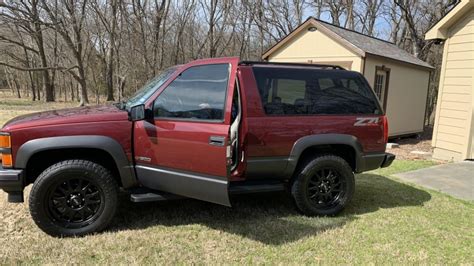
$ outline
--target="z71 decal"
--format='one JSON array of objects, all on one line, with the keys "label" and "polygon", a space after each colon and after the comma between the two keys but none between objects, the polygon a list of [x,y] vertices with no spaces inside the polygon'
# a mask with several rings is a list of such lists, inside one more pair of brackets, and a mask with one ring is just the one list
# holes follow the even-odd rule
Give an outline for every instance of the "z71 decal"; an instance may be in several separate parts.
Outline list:
[{"label": "z71 decal", "polygon": [[354,126],[369,126],[378,125],[379,123],[379,118],[377,117],[360,117],[356,118],[356,123],[355,121]]}]

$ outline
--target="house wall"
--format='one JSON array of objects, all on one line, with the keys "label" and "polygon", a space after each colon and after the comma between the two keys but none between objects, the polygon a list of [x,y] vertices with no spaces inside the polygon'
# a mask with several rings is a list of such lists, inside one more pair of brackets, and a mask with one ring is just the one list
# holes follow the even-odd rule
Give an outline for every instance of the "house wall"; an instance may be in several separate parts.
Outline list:
[{"label": "house wall", "polygon": [[368,55],[366,58],[364,75],[372,87],[374,86],[375,72],[377,66],[384,66],[390,69],[390,73],[387,100],[386,112],[389,122],[389,136],[394,136],[422,132],[424,127],[424,119],[426,107],[426,103],[430,72],[428,69],[379,57]]},{"label": "house wall", "polygon": [[[471,131],[470,136],[471,134],[471,141],[470,139],[471,143],[470,142],[471,149],[471,153],[469,157],[468,155],[468,159],[474,159],[474,132],[473,134],[474,130],[474,121],[472,121],[471,124]],[[472,117],[474,117],[474,107],[473,110]],[[473,103],[474,101],[474,96],[473,97]],[[474,93],[472,94],[474,95]]]},{"label": "house wall", "polygon": [[362,72],[363,66],[363,61],[361,57],[335,41],[318,30],[311,32],[306,29],[312,25],[309,25],[302,30],[286,43],[269,56],[268,61],[306,63],[310,62],[315,63],[323,63],[340,65],[347,69]]},{"label": "house wall", "polygon": [[458,161],[466,159],[474,159],[474,80],[474,10],[472,7],[470,12],[456,23],[448,32],[448,38],[445,42],[439,89],[438,96],[438,100],[432,144],[434,148],[434,152],[433,157],[437,159],[446,160]]}]

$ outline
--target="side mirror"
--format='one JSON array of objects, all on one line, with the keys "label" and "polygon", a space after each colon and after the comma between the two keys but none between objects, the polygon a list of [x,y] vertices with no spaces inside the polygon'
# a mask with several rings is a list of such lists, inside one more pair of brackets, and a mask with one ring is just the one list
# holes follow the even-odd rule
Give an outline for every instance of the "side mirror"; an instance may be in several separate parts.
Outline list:
[{"label": "side mirror", "polygon": [[134,121],[138,121],[147,119],[152,117],[152,111],[148,109],[146,109],[144,104],[139,104],[141,105],[137,105],[130,108],[129,115],[129,120]]}]

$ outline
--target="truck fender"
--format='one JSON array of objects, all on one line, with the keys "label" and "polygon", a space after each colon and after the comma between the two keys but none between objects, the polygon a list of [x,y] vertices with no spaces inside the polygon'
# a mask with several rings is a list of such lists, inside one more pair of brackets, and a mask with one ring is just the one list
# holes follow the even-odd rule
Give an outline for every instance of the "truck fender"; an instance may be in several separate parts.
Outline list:
[{"label": "truck fender", "polygon": [[362,161],[363,155],[363,151],[362,146],[356,137],[351,135],[345,134],[318,134],[316,135],[309,135],[301,138],[296,141],[293,146],[290,155],[288,159],[288,163],[285,171],[287,176],[291,176],[296,169],[298,161],[300,157],[304,150],[310,147],[320,145],[324,145],[339,144],[351,146],[355,151],[355,159],[356,167],[355,172],[358,172],[359,167]]},{"label": "truck fender", "polygon": [[123,187],[126,188],[131,187],[137,183],[133,165],[129,161],[121,145],[114,139],[106,136],[92,135],[78,135],[76,136],[65,136],[41,138],[28,141],[20,146],[16,155],[15,168],[25,169],[30,158],[36,153],[49,150],[53,150],[81,148],[88,148],[99,149],[104,151],[111,155],[114,160],[120,175]]}]

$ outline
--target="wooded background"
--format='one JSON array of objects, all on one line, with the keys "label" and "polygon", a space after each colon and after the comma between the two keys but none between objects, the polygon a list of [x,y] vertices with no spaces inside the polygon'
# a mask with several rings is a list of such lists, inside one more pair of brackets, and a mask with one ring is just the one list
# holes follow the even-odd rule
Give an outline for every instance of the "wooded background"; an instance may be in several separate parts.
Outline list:
[{"label": "wooded background", "polygon": [[94,0],[0,0],[0,88],[9,89],[19,97],[28,97],[35,101],[78,101],[80,105],[88,104],[91,94],[97,104],[101,100],[112,101],[121,100],[135,91],[148,80],[165,68],[199,58],[234,56],[250,60],[260,60],[262,53],[289,33],[310,16],[369,35],[388,40],[436,67],[430,84],[427,122],[435,106],[442,47],[424,39],[425,32],[455,5],[455,0],[272,0]]}]

